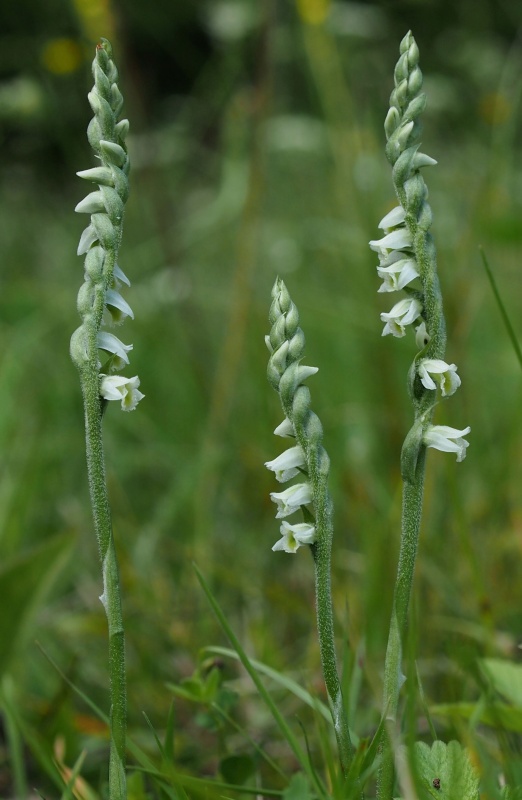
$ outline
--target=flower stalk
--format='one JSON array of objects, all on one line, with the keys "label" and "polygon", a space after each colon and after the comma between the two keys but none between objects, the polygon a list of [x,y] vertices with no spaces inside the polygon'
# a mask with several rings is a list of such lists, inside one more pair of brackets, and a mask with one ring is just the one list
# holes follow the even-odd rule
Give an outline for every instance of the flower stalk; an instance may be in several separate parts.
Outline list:
[{"label": "flower stalk", "polygon": [[[468,443],[463,437],[470,429],[461,430],[431,424],[438,398],[451,396],[461,384],[456,365],[445,363],[446,331],[441,291],[437,271],[435,246],[430,232],[432,213],[427,200],[428,191],[420,170],[437,162],[419,151],[421,127],[419,118],[425,106],[417,45],[410,31],[401,42],[399,59],[394,72],[395,86],[390,98],[390,108],[384,124],[387,139],[386,154],[391,165],[394,186],[399,205],[386,215],[379,225],[384,231],[384,237],[369,244],[379,255],[378,275],[383,281],[379,292],[403,291],[407,296],[396,303],[389,313],[380,314],[385,326],[382,335],[406,336],[408,326],[416,325],[416,342],[419,350],[409,371],[408,386],[414,410],[414,423],[405,440],[400,458],[403,483],[402,528],[398,567],[385,663],[383,695],[383,709],[390,727],[396,734],[400,689],[404,680],[402,672],[403,651],[421,520],[427,447],[456,453],[458,461],[463,460]],[[394,784],[394,756],[389,731],[384,730],[381,746],[382,756],[377,789],[377,800],[392,800]]]},{"label": "flower stalk", "polygon": [[300,365],[305,343],[303,331],[299,326],[299,314],[282,280],[277,279],[272,291],[272,303],[269,317],[272,327],[266,341],[270,354],[267,378],[280,397],[285,419],[274,431],[278,436],[293,438],[296,444],[272,461],[266,463],[266,467],[274,471],[278,480],[284,482],[299,476],[301,482],[292,485],[282,492],[271,493],[271,498],[277,505],[277,519],[285,518],[300,510],[304,521],[292,524],[284,520],[281,526],[281,538],[271,549],[295,553],[300,546],[309,546],[314,560],[315,570],[317,626],[323,674],[333,720],[342,771],[347,776],[354,754],[337,667],[335,647],[331,587],[331,554],[333,531],[333,504],[328,490],[329,458],[322,444],[323,431],[320,420],[311,409],[310,391],[302,382],[317,372],[317,368]]},{"label": "flower stalk", "polygon": [[99,162],[99,166],[77,173],[81,178],[97,184],[98,188],[77,205],[76,212],[90,214],[90,222],[80,238],[77,255],[85,255],[85,280],[79,291],[77,307],[83,322],[71,337],[71,357],[79,372],[85,413],[86,450],[90,494],[95,530],[102,567],[103,591],[100,598],[108,620],[110,691],[111,696],[110,733],[109,791],[110,800],[123,800],[127,797],[126,784],[126,686],[124,633],[118,567],[106,480],[102,432],[102,419],[108,400],[120,400],[123,410],[132,410],[143,396],[138,390],[139,379],[113,375],[129,363],[128,353],[133,345],[125,345],[112,333],[102,330],[102,324],[120,323],[128,316],[132,317],[132,311],[119,292],[123,285],[130,285],[128,279],[116,262],[121,241],[124,206],[128,196],[129,161],[125,140],[129,126],[127,120],[118,120],[124,101],[118,87],[118,73],[113,61],[110,43],[103,38],[97,46],[93,66],[94,86],[88,97],[94,116],[88,127],[89,142]]}]

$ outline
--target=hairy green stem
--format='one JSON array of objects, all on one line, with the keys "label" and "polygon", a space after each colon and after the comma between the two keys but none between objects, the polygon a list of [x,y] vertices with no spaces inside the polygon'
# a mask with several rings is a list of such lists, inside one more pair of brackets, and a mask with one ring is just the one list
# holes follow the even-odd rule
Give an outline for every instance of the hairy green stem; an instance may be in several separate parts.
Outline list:
[{"label": "hairy green stem", "polygon": [[423,446],[419,455],[414,483],[403,481],[402,530],[398,568],[394,592],[393,605],[385,663],[383,701],[384,711],[388,724],[388,730],[383,731],[382,756],[379,774],[377,800],[391,800],[393,795],[394,775],[394,764],[393,747],[389,739],[396,733],[397,716],[400,688],[403,680],[402,669],[402,658],[408,619],[408,612],[414,573],[421,520],[423,493],[424,485],[426,448]]},{"label": "hairy green stem", "polygon": [[88,474],[91,502],[103,576],[103,593],[101,597],[106,613],[109,632],[109,668],[111,703],[110,723],[111,733],[109,772],[109,800],[123,800],[127,797],[125,784],[126,718],[126,687],[124,634],[117,559],[114,542],[105,473],[102,433],[102,411],[98,388],[99,380],[97,368],[81,373],[81,381],[85,411],[86,445]]},{"label": "hairy green stem", "polygon": [[[84,404],[87,466],[91,504],[103,578],[103,593],[100,598],[106,611],[109,634],[109,673],[111,702],[110,723],[111,732],[109,773],[109,800],[123,800],[127,797],[125,773],[127,708],[126,697],[125,648],[118,565],[114,541],[106,479],[102,431],[103,401],[100,397],[99,386],[100,381],[98,364],[97,325],[91,325],[87,330],[85,339],[87,360],[80,370],[80,379]],[[102,286],[96,289],[93,307],[93,319],[101,319],[105,302],[105,292]],[[115,252],[108,252],[106,259],[106,269],[111,269],[110,262],[115,262]]]},{"label": "hairy green stem", "polygon": [[[311,547],[315,568],[316,602],[316,612],[318,636],[323,676],[329,699],[339,754],[339,758],[343,774],[347,774],[354,755],[354,750],[350,734],[346,709],[343,699],[337,664],[334,634],[333,608],[331,588],[331,557],[333,534],[333,507],[326,484],[327,472],[321,468],[321,461],[329,459],[324,449],[320,448],[316,458],[308,458],[310,483],[314,500],[315,520],[317,540]],[[301,440],[299,427],[296,423],[296,439]]]}]

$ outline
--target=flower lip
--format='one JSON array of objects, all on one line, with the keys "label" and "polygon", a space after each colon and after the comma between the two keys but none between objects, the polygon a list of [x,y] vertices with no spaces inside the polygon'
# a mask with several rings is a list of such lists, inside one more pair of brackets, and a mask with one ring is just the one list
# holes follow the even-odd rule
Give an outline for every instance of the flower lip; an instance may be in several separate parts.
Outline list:
[{"label": "flower lip", "polygon": [[381,320],[386,323],[381,336],[391,334],[398,338],[405,336],[405,326],[415,322],[421,314],[422,310],[422,305],[418,298],[405,298],[394,305],[390,312],[386,313],[381,313]]},{"label": "flower lip", "polygon": [[299,474],[300,468],[306,465],[305,455],[302,447],[298,445],[288,449],[271,461],[265,462],[265,466],[270,470],[275,471],[276,479],[280,482],[285,482]]},{"label": "flower lip", "polygon": [[280,527],[281,539],[273,545],[272,550],[277,551],[281,550],[288,553],[295,553],[300,546],[312,544],[316,541],[316,530],[315,526],[309,523],[303,523],[291,524],[284,520]]},{"label": "flower lip", "polygon": [[396,261],[385,267],[381,266],[377,268],[378,275],[383,281],[383,283],[377,292],[388,292],[401,290],[419,276],[415,259],[411,258],[405,258]]},{"label": "flower lip", "polygon": [[448,364],[444,361],[439,359],[422,359],[418,365],[418,373],[424,387],[430,390],[436,390],[438,384],[440,386],[442,396],[451,396],[461,384],[461,380],[457,373],[457,366],[454,364]]}]

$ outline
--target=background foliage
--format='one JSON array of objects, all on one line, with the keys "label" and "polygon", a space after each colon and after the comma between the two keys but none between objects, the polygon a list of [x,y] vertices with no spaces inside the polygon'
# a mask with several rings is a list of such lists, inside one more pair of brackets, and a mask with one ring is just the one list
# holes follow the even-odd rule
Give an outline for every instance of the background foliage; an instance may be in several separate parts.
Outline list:
[{"label": "background foliage", "polygon": [[[359,689],[356,729],[370,735],[379,720],[380,682],[400,528],[399,451],[411,418],[405,386],[413,343],[381,339],[380,314],[390,299],[377,294],[376,262],[366,243],[377,234],[376,224],[394,203],[382,129],[400,39],[410,27],[418,40],[428,99],[423,146],[440,164],[427,174],[449,333],[448,360],[458,363],[463,389],[437,412],[437,423],[473,428],[465,464],[431,452],[411,636],[428,703],[473,702],[479,694],[476,656],[520,658],[522,553],[520,372],[477,252],[483,244],[519,336],[522,187],[520,85],[522,11],[508,1],[350,3],[324,0],[218,0],[188,3],[88,0],[27,1],[0,7],[0,239],[2,255],[0,306],[0,654],[3,743],[0,747],[0,796],[10,797],[33,785],[47,797],[59,795],[52,760],[71,766],[82,750],[88,751],[82,774],[96,793],[104,782],[107,742],[105,727],[45,656],[102,708],[107,708],[106,636],[98,564],[88,502],[79,385],[67,352],[70,334],[78,324],[74,301],[83,271],[75,250],[84,221],[71,212],[85,190],[73,173],[93,165],[85,134],[94,42],[102,35],[112,40],[131,127],[132,184],[120,264],[131,279],[133,363],[147,397],[132,416],[109,409],[105,424],[108,471],[122,575],[128,648],[131,737],[152,754],[158,750],[142,712],[163,732],[173,694],[166,686],[217,665],[199,661],[201,647],[226,644],[190,566],[195,559],[248,652],[322,696],[312,612],[312,568],[305,552],[292,559],[269,550],[278,535],[269,493],[275,487],[262,465],[279,451],[271,432],[281,418],[277,399],[265,379],[270,286],[281,274],[301,312],[309,362],[321,368],[311,387],[330,455],[336,515],[334,594],[348,677]],[[213,718],[207,705],[176,700],[176,756],[179,767],[197,776],[226,774],[226,756],[250,751],[248,742]],[[217,661],[231,710],[291,774],[292,758],[274,734],[246,676],[233,662]],[[296,697],[281,692],[280,705],[289,719],[308,719]],[[462,732],[462,720],[435,719],[442,739]],[[503,749],[516,770],[520,728]],[[494,754],[496,745],[485,728],[484,749]],[[419,735],[427,734],[426,718],[419,709]]]}]

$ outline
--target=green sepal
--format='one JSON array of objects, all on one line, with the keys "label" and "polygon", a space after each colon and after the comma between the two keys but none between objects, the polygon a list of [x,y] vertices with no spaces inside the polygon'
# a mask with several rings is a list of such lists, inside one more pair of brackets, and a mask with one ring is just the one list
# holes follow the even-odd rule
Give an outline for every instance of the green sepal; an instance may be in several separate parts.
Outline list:
[{"label": "green sepal", "polygon": [[96,213],[91,216],[91,223],[102,246],[106,250],[110,250],[117,247],[117,235],[114,227],[107,214],[103,213]]},{"label": "green sepal", "polygon": [[94,62],[93,67],[93,74],[96,90],[103,99],[110,103],[111,95],[111,85],[104,71],[98,62]]},{"label": "green sepal", "polygon": [[108,141],[104,138],[99,141],[99,148],[103,157],[108,163],[117,167],[122,167],[126,160],[127,156],[125,149],[115,142]]},{"label": "green sepal", "polygon": [[113,83],[110,88],[110,92],[109,101],[114,113],[115,117],[118,117],[122,109],[124,102],[123,97],[116,83]]},{"label": "green sepal", "polygon": [[401,473],[403,480],[412,484],[415,483],[417,465],[420,452],[423,446],[423,435],[424,433],[422,420],[419,418],[414,423],[412,427],[406,436],[401,453]]},{"label": "green sepal", "polygon": [[286,369],[287,364],[288,342],[284,341],[281,345],[274,350],[269,360],[267,368],[267,376],[269,381],[273,388],[279,391],[279,386],[281,377]]},{"label": "green sepal", "polygon": [[111,164],[110,170],[112,175],[112,181],[115,189],[124,204],[127,201],[129,193],[129,182],[127,176],[123,170]]},{"label": "green sepal", "polygon": [[93,283],[90,280],[83,283],[78,291],[77,302],[77,310],[81,317],[84,318],[92,312],[95,296],[95,291]]},{"label": "green sepal", "polygon": [[103,278],[103,268],[105,256],[105,252],[101,246],[97,245],[90,248],[87,253],[84,264],[85,274],[93,283],[97,283]]},{"label": "green sepal", "polygon": [[109,218],[113,224],[117,225],[121,224],[124,211],[124,204],[117,191],[111,187],[102,186],[100,190],[103,197],[104,205]]},{"label": "green sepal", "polygon": [[301,358],[304,351],[305,345],[305,336],[303,331],[301,328],[297,328],[297,329],[289,341],[289,345],[288,356],[290,361],[295,361]]},{"label": "green sepal", "polygon": [[94,114],[99,124],[102,136],[101,138],[112,138],[115,121],[113,112],[109,103],[94,90],[88,93],[88,99]]},{"label": "green sepal", "polygon": [[[426,94],[422,93],[414,97],[408,104],[403,115],[403,122],[416,120],[424,110],[426,106]],[[422,76],[421,74],[419,89],[422,85]],[[412,96],[416,94],[416,92],[409,92]],[[420,70],[418,70],[419,74]]]},{"label": "green sepal", "polygon": [[81,369],[88,361],[88,353],[85,327],[82,325],[74,331],[71,337],[70,344],[70,351],[71,359],[78,369]]}]

